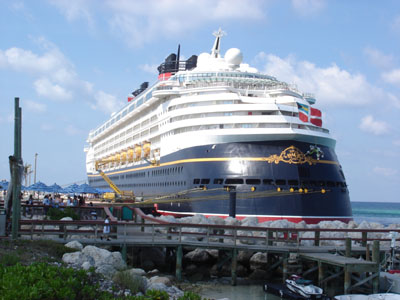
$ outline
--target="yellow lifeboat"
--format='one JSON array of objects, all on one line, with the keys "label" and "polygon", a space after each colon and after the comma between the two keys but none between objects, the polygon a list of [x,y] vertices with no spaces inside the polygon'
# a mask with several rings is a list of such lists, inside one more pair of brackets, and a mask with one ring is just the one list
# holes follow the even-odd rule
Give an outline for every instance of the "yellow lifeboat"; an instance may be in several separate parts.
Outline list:
[{"label": "yellow lifeboat", "polygon": [[141,156],[141,150],[142,152],[141,146],[137,144],[138,145],[135,145],[134,149],[135,157],[135,161],[136,161],[140,160]]},{"label": "yellow lifeboat", "polygon": [[150,156],[151,147],[151,143],[147,141],[146,140],[143,144],[143,150],[144,156],[145,158],[149,158]]},{"label": "yellow lifeboat", "polygon": [[127,152],[127,156],[128,162],[133,162],[134,158],[134,152],[133,148],[129,148]]},{"label": "yellow lifeboat", "polygon": [[127,156],[127,152],[126,151],[122,151],[124,152],[121,152],[121,163],[124,164],[125,164]]},{"label": "yellow lifeboat", "polygon": [[114,160],[116,164],[119,164],[121,159],[121,157],[120,153],[116,153],[115,157],[114,155]]},{"label": "yellow lifeboat", "polygon": [[109,162],[109,167],[113,167],[114,165],[114,155],[110,155],[108,158]]}]

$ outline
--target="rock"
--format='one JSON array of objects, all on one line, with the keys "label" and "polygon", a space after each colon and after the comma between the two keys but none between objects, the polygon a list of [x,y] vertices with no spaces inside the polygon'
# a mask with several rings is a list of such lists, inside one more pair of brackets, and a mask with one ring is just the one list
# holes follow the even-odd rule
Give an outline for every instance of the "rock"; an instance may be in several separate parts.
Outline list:
[{"label": "rock", "polygon": [[87,262],[92,266],[96,265],[93,259],[93,258],[79,251],[76,252],[68,253],[63,254],[62,261],[68,264],[78,265],[80,266],[85,262]]},{"label": "rock", "polygon": [[258,219],[255,217],[248,217],[244,218],[241,222],[241,226],[256,227],[257,227],[259,223],[258,224]]},{"label": "rock", "polygon": [[65,243],[65,247],[72,248],[72,249],[81,250],[83,249],[83,245],[79,242],[75,240],[70,242],[66,244]]},{"label": "rock", "polygon": [[110,279],[112,278],[117,271],[112,265],[106,264],[105,264],[98,266],[96,269],[96,273],[102,274],[105,278]]},{"label": "rock", "polygon": [[166,255],[164,249],[155,247],[150,247],[152,248],[142,248],[139,255],[140,259],[141,262],[142,260],[142,264],[141,266],[144,270],[148,271],[153,269],[157,267],[158,268],[162,269],[165,267],[166,263]]},{"label": "rock", "polygon": [[252,251],[238,251],[237,257],[237,261],[242,264],[247,265],[248,265],[251,257],[253,256],[254,252]]},{"label": "rock", "polygon": [[101,265],[108,264],[108,260],[111,256],[111,252],[107,250],[99,248],[94,246],[89,245],[84,248],[83,247],[82,253],[83,253],[93,258],[95,262],[95,266],[98,267]]},{"label": "rock", "polygon": [[122,270],[126,268],[127,266],[125,261],[124,261],[120,252],[119,252],[116,251],[111,253],[111,257],[108,262],[111,265],[116,269],[118,270]]},{"label": "rock", "polygon": [[257,252],[250,258],[250,269],[253,270],[266,268],[266,267],[268,263],[268,258],[267,253]]},{"label": "rock", "polygon": [[159,273],[159,270],[158,269],[154,269],[152,270],[147,272],[147,275],[154,275]]},{"label": "rock", "polygon": [[194,274],[197,273],[198,268],[197,265],[193,264],[190,264],[186,266],[184,270],[186,275],[188,275],[189,276]]},{"label": "rock", "polygon": [[93,268],[93,265],[87,261],[86,261],[81,265],[82,269],[87,270],[89,270],[92,266]]},{"label": "rock", "polygon": [[184,255],[184,258],[189,261],[203,263],[209,261],[211,256],[210,255],[206,250],[200,249],[198,248]]},{"label": "rock", "polygon": [[130,269],[125,271],[125,272],[130,274],[131,276],[135,275],[139,276],[143,276],[147,274],[146,273],[143,269],[139,268],[132,268]]},{"label": "rock", "polygon": [[212,260],[217,260],[219,257],[219,251],[216,249],[208,249],[204,250],[207,251],[210,256],[210,258],[214,259]]},{"label": "rock", "polygon": [[149,283],[151,284],[156,283],[162,283],[166,285],[167,286],[171,286],[172,284],[171,280],[169,279],[171,278],[166,277],[154,276],[149,279]]}]

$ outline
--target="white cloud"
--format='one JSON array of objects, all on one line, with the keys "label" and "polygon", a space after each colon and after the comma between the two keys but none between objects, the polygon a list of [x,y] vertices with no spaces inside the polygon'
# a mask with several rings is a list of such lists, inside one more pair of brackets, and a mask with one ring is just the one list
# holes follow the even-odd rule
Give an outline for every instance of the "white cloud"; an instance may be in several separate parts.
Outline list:
[{"label": "white cloud", "polygon": [[140,65],[139,68],[144,71],[148,73],[158,75],[158,71],[157,69],[158,65],[154,64],[155,65],[143,64],[145,65]]},{"label": "white cloud", "polygon": [[50,99],[57,100],[68,100],[72,98],[72,94],[63,87],[58,84],[51,82],[49,79],[45,78],[41,78],[37,80],[34,83],[35,88],[38,95],[43,96]]},{"label": "white cloud", "polygon": [[325,6],[325,1],[323,0],[292,0],[292,6],[296,13],[297,13],[302,16],[308,16],[319,13]]},{"label": "white cloud", "polygon": [[110,113],[118,111],[123,105],[123,102],[119,100],[114,96],[106,93],[105,92],[100,90],[95,95],[95,103],[90,106],[94,109],[97,109],[106,113]]},{"label": "white cloud", "polygon": [[339,68],[334,62],[330,67],[322,68],[317,66],[313,63],[308,61],[297,61],[294,56],[289,56],[284,59],[274,55],[261,52],[256,57],[256,61],[265,64],[264,71],[268,74],[275,76],[280,80],[290,83],[296,83],[302,92],[311,92],[316,94],[319,106],[329,106],[345,104],[349,106],[362,106],[384,96],[383,91],[369,84],[366,79],[362,74],[358,73],[353,74],[346,70]]},{"label": "white cloud", "polygon": [[359,126],[360,129],[366,132],[371,133],[375,135],[382,135],[388,133],[389,129],[389,125],[386,122],[382,121],[375,120],[372,115],[368,115],[363,118],[362,118],[361,122]]},{"label": "white cloud", "polygon": [[79,19],[83,19],[88,23],[90,27],[94,27],[94,21],[91,12],[94,7],[93,2],[96,6],[98,4],[92,1],[86,0],[49,0],[49,3],[57,7],[61,13],[65,15],[66,19],[69,21],[74,21]]},{"label": "white cloud", "polygon": [[33,112],[42,113],[46,111],[47,110],[47,106],[45,104],[29,100],[25,100],[23,104],[27,109],[28,110]]},{"label": "white cloud", "polygon": [[144,1],[138,0],[134,1],[126,0],[109,0],[106,5],[112,13],[112,17],[109,23],[114,33],[124,39],[126,43],[132,46],[140,46],[159,37],[187,34],[192,30],[202,26],[206,23],[211,21],[215,21],[220,23],[227,20],[231,20],[236,22],[240,20],[247,20],[252,21],[264,18],[264,10],[265,1],[257,0],[212,0],[192,1],[170,0],[154,0]]},{"label": "white cloud", "polygon": [[378,167],[374,167],[373,172],[377,174],[378,175],[387,177],[391,177],[397,174],[398,172],[397,170],[390,168]]},{"label": "white cloud", "polygon": [[392,71],[386,72],[381,75],[384,81],[395,85],[399,87],[400,87],[400,69],[393,69]]},{"label": "white cloud", "polygon": [[374,48],[368,47],[364,48],[364,53],[367,57],[369,62],[373,65],[377,67],[382,69],[386,69],[392,67],[394,62],[394,57],[391,55],[386,55]]}]

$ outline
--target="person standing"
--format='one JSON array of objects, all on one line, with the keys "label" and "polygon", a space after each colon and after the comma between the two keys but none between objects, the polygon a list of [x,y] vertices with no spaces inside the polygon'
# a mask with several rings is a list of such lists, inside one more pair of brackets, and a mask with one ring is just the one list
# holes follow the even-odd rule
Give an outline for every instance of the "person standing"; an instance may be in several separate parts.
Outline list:
[{"label": "person standing", "polygon": [[107,239],[107,241],[110,241],[109,235],[110,233],[110,220],[108,216],[106,216],[104,223],[105,224],[103,228],[103,236],[100,238],[103,239],[103,237]]}]

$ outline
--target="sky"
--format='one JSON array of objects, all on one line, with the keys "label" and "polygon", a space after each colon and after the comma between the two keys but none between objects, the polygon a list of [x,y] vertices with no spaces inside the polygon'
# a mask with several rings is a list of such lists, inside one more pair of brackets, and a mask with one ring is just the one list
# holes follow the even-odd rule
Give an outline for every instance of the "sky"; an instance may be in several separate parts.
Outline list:
[{"label": "sky", "polygon": [[127,103],[127,95],[138,88],[143,81],[154,83],[157,78],[157,66],[180,45],[182,58],[210,51],[214,41],[213,32],[221,27],[227,34],[221,39],[221,53],[233,47],[241,49],[245,62],[267,74],[297,86],[300,91],[313,93],[317,100],[315,107],[322,110],[324,127],[328,128],[336,142],[336,152],[345,173],[352,201],[369,201],[400,202],[400,0],[355,0],[351,1],[329,0],[117,0],[62,0],[12,1],[0,0],[0,179],[10,179],[8,157],[13,154],[14,97],[19,97],[22,110],[22,155],[25,163],[33,165],[37,153],[37,179],[46,183],[65,185],[86,180],[84,147],[90,130],[96,128]]}]

